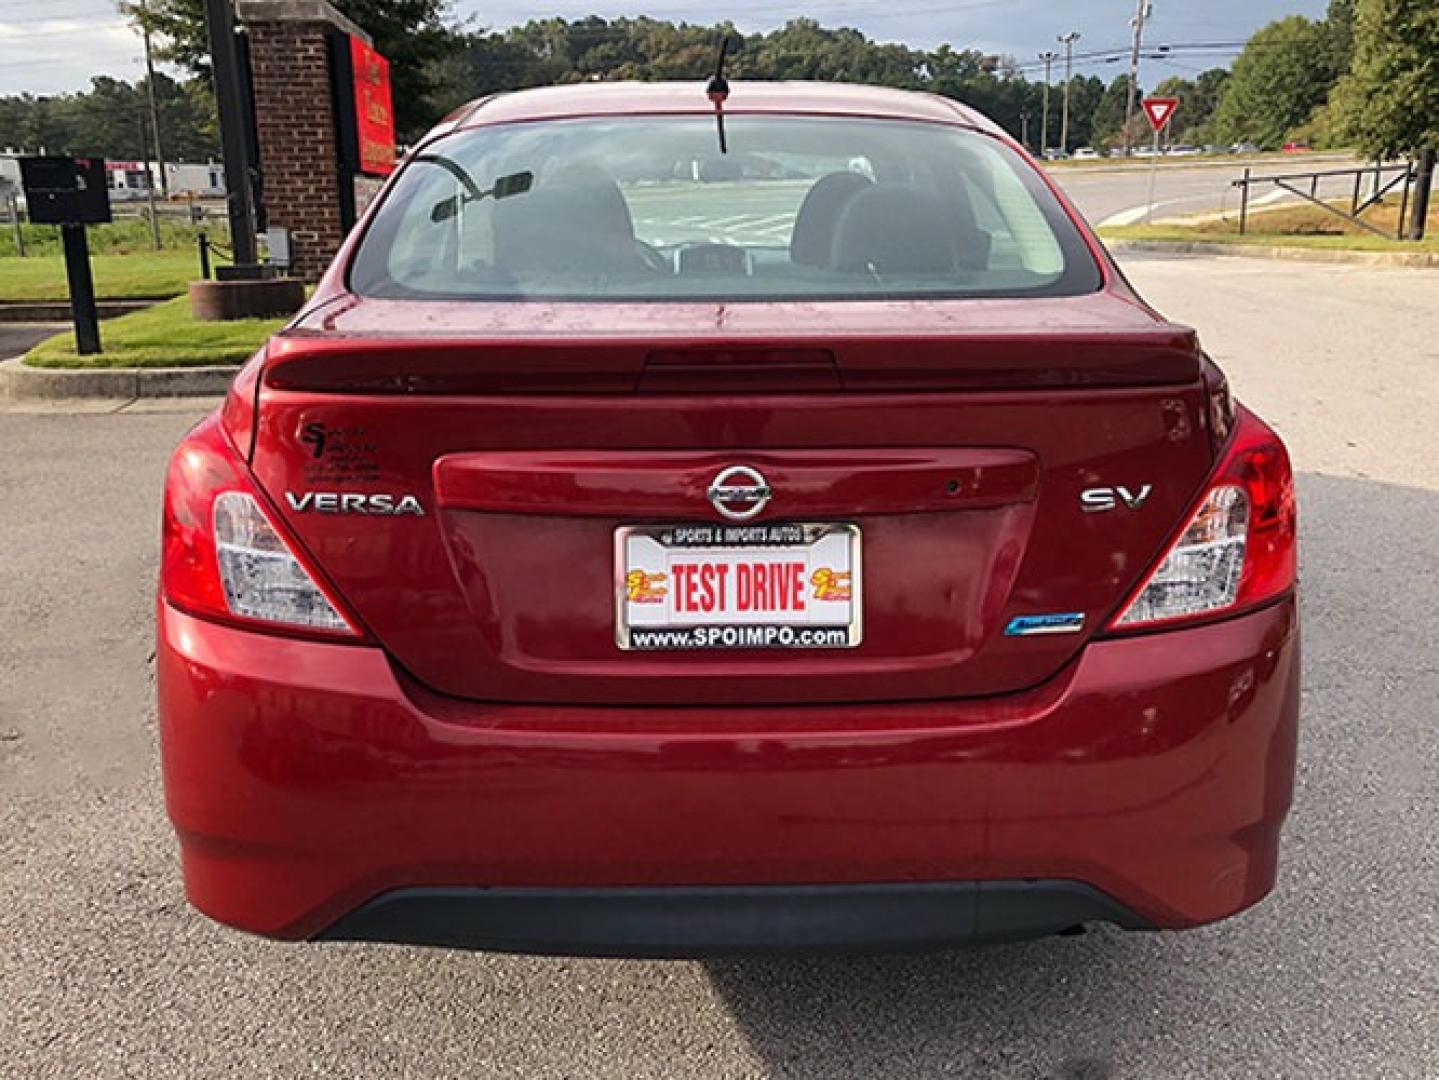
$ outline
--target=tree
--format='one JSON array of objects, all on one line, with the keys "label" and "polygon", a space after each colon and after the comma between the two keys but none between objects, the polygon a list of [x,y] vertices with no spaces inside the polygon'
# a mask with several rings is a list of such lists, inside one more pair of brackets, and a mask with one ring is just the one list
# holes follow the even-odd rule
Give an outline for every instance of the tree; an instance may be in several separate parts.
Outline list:
[{"label": "tree", "polygon": [[[0,142],[33,151],[43,148],[53,152],[127,160],[140,159],[143,146],[149,142],[147,89],[144,80],[134,85],[108,76],[93,77],[89,91],[44,97],[22,95],[0,98]],[[197,92],[197,84],[180,84],[157,72],[156,98],[170,159],[177,161],[202,161],[218,154],[218,140],[208,92]],[[141,123],[147,128],[142,139]]]},{"label": "tree", "polygon": [[64,153],[75,150],[72,95],[34,97],[27,93],[8,99],[18,117],[13,136],[7,133],[3,141],[7,143],[12,141],[21,148],[34,152]]},{"label": "tree", "polygon": [[1355,0],[1330,0],[1324,20],[1319,23],[1323,53],[1323,63],[1332,81],[1338,79],[1348,71],[1352,61],[1354,28]]},{"label": "tree", "polygon": [[[448,0],[332,0],[335,7],[373,37],[375,48],[390,61],[397,136],[403,142],[418,138],[443,111],[435,99],[441,62],[462,47],[463,36],[447,22]],[[144,5],[134,0],[124,0],[120,10],[139,24],[147,23],[160,40],[157,55],[182,66],[209,81],[209,52],[204,13],[204,0],[149,0]]]},{"label": "tree", "polygon": [[149,119],[145,100],[135,86],[108,76],[97,76],[92,79],[90,92],[85,97],[84,107],[80,109],[72,136],[78,146],[91,148],[107,157],[142,160],[148,157]]},{"label": "tree", "polygon": [[1156,85],[1154,92],[1155,96],[1177,98],[1178,104],[1162,136],[1168,144],[1188,141],[1187,131],[1194,126],[1191,115],[1194,110],[1193,103],[1196,91],[1196,84],[1190,80],[1179,76],[1169,76]]},{"label": "tree", "polygon": [[1194,98],[1190,102],[1194,125],[1205,129],[1206,135],[1201,141],[1212,141],[1212,130],[1213,118],[1231,74],[1227,68],[1211,68],[1200,73],[1195,80]]},{"label": "tree", "polygon": [[1254,33],[1235,62],[1230,79],[1226,82],[1214,118],[1215,135],[1224,142],[1251,141],[1265,148],[1277,148],[1285,141],[1291,130],[1306,122],[1317,107],[1323,105],[1336,76],[1323,26],[1296,14],[1271,23]]},{"label": "tree", "polygon": [[1202,72],[1193,80],[1173,75],[1159,83],[1155,90],[1155,95],[1176,97],[1180,102],[1170,122],[1168,129],[1170,142],[1202,144],[1214,141],[1211,121],[1223,88],[1229,77],[1228,70],[1215,68]]},{"label": "tree", "polygon": [[[1115,78],[1105,90],[1092,115],[1092,139],[1099,144],[1114,145],[1123,141],[1123,132],[1129,81],[1128,74],[1121,74]],[[1141,113],[1137,109],[1132,120],[1131,141],[1135,143],[1143,142],[1139,137],[1140,126],[1146,124]],[[1142,88],[1136,87],[1136,98],[1143,96]]]},{"label": "tree", "polygon": [[1070,85],[1070,147],[1093,146],[1096,140],[1093,127],[1093,116],[1105,94],[1104,82],[1096,76],[1074,75]]},{"label": "tree", "polygon": [[1431,0],[1357,0],[1354,30],[1354,51],[1351,69],[1334,90],[1334,108],[1343,131],[1366,156],[1393,156],[1439,145],[1439,6]]},{"label": "tree", "polygon": [[[193,79],[183,84],[157,71],[155,84],[157,110],[167,158],[175,162],[202,161],[216,157],[219,153],[218,125],[213,97],[204,85]],[[142,78],[135,86],[137,96],[144,100],[148,92],[147,80]]]},{"label": "tree", "polygon": [[1352,67],[1335,89],[1333,110],[1338,122],[1362,152],[1379,157],[1410,153],[1417,157],[1419,166],[1407,235],[1413,241],[1424,237],[1439,137],[1439,7],[1431,0],[1358,0],[1355,10]]}]

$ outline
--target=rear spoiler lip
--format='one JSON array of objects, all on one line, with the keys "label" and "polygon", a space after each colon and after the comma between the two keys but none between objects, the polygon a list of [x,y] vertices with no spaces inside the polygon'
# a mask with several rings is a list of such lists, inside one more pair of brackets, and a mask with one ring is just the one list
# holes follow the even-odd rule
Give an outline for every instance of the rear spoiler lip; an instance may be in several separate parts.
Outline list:
[{"label": "rear spoiler lip", "polygon": [[[349,335],[299,330],[283,332],[271,340],[264,368],[265,387],[278,390],[413,394],[634,393],[661,391],[666,384],[653,376],[681,367],[692,374],[714,369],[706,379],[673,385],[674,392],[724,392],[724,371],[745,373],[732,387],[745,393],[831,389],[837,392],[927,390],[1077,389],[1190,385],[1202,378],[1203,362],[1194,331],[1169,323],[1133,330],[1068,332],[1041,331],[907,334],[664,336],[617,334],[494,336]],[[832,353],[833,386],[795,378],[796,365],[777,361],[804,351]],[[676,366],[676,356],[693,358]]]}]

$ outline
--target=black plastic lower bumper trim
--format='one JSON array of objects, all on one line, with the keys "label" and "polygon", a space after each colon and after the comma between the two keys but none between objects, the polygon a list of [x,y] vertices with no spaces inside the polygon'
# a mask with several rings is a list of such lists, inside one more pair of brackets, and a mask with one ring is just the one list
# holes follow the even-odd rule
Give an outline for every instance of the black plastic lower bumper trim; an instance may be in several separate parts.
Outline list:
[{"label": "black plastic lower bumper trim", "polygon": [[406,888],[385,893],[345,916],[318,936],[320,940],[374,941],[541,954],[628,957],[694,957],[741,954],[835,952],[896,952],[1048,936],[1095,922],[1109,922],[1128,929],[1151,929],[1147,922],[1100,891],[1078,882],[1038,880],[855,885],[682,887],[570,889],[512,888]]}]

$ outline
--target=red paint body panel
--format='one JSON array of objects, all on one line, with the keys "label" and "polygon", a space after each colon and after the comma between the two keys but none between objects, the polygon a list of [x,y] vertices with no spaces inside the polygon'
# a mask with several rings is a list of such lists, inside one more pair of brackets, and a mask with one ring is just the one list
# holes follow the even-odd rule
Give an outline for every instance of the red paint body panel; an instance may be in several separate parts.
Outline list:
[{"label": "red paint body panel", "polygon": [[[839,115],[959,124],[991,132],[1002,131],[991,120],[958,102],[941,96],[873,86],[812,82],[751,82],[732,80],[724,111],[731,113],[762,113],[786,115]],[[703,92],[703,83],[692,81],[591,83],[543,88],[518,94],[500,94],[485,100],[456,121],[452,130],[485,124],[523,122],[571,117],[649,115],[710,114],[715,108]]]},{"label": "red paint body panel", "polygon": [[161,606],[158,663],[162,748],[169,810],[181,837],[188,896],[207,915],[247,930],[287,938],[309,937],[370,896],[402,885],[585,885],[881,882],[1060,877],[1092,883],[1162,927],[1182,927],[1221,918],[1258,901],[1273,884],[1279,827],[1290,802],[1298,699],[1298,648],[1293,600],[1229,622],[1168,634],[1095,643],[1054,679],[1024,694],[965,702],[777,708],[610,709],[468,704],[427,694],[402,678],[378,649],[293,641],[217,626]]},{"label": "red paint body panel", "polygon": [[[710,452],[597,453],[501,452],[441,456],[434,468],[435,501],[442,508],[474,511],[610,517],[625,515],[678,519],[692,514],[714,476],[729,463],[729,455]],[[1034,454],[1006,449],[916,450],[773,452],[748,456],[770,483],[796,502],[793,514],[831,518],[853,515],[917,513],[985,509],[1033,500],[1039,474]]]},{"label": "red paint body panel", "polygon": [[[1100,634],[1164,555],[1210,483],[1234,419],[1225,386],[1189,329],[1164,320],[1135,294],[1066,199],[1047,179],[1102,271],[1099,291],[1065,298],[707,303],[417,302],[356,297],[345,285],[357,228],[304,310],[239,377],[219,421],[229,440],[187,445],[196,476],[221,475],[253,490],[302,564],[363,636],[345,643],[210,621],[160,600],[157,672],[165,786],[192,902],[218,920],[265,935],[306,939],[384,891],[409,886],[761,885],[1055,879],[1086,882],[1160,927],[1185,927],[1222,918],[1259,901],[1273,884],[1279,831],[1291,799],[1299,693],[1299,641],[1293,585],[1265,607],[1166,630]],[[852,650],[621,652],[615,647],[615,530],[625,526],[719,519],[704,489],[729,464],[759,469],[775,492],[756,522],[839,521],[859,526],[863,557],[863,639]],[[455,114],[434,131],[562,117],[711,112],[698,84],[588,85],[497,97]],[[983,117],[942,98],[870,88],[737,83],[728,110],[875,117],[960,125],[1015,145]],[[376,517],[299,511],[288,495],[319,490],[414,496],[423,514]],[[1086,515],[1080,493],[1106,485],[1152,486],[1141,507]],[[1013,617],[1082,614],[1083,632],[1024,637],[1004,633]],[[204,528],[204,499],[180,498],[186,529]]]},{"label": "red paint body panel", "polygon": [[[1083,646],[1087,634],[1021,639],[1001,634],[1013,616],[1056,611],[1082,612],[1088,629],[1102,625],[1154,559],[1211,467],[1203,387],[1190,386],[1121,390],[853,395],[633,396],[620,407],[605,395],[391,396],[264,391],[254,473],[295,535],[380,642],[421,682],[440,692],[489,701],[668,704],[907,700],[1017,691],[1045,681]],[[1041,472],[1032,498],[972,505],[924,496],[941,506],[926,512],[866,498],[862,479],[846,486],[858,499],[840,518],[862,528],[866,591],[864,641],[844,654],[750,650],[664,655],[619,652],[614,649],[613,532],[621,526],[667,520],[721,521],[702,489],[724,463],[777,468],[789,481],[754,522],[827,520],[839,507],[827,455],[884,462],[900,451],[951,460],[1000,449],[1035,457]],[[301,437],[315,423],[376,445],[365,489],[420,497],[428,516],[373,519],[292,511],[281,493],[345,485],[318,467]],[[511,463],[515,454],[559,453],[578,464],[571,489],[560,499],[535,491],[529,507],[490,513],[456,509],[434,490],[449,461]],[[1139,514],[1083,514],[1078,493],[1100,482],[1134,483],[1163,476]],[[692,474],[661,511],[644,481],[676,455],[714,454],[712,475]]]}]

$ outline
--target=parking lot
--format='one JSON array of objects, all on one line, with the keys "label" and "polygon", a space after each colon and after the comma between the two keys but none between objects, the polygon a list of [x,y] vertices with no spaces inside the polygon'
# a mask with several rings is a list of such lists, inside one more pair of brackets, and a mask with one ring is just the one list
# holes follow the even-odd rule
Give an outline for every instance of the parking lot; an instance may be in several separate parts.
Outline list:
[{"label": "parking lot", "polygon": [[14,1077],[948,1076],[1100,1080],[1123,1077],[1439,1077],[1439,658],[1439,333],[1439,276],[1432,271],[1147,256],[1126,259],[1126,272],[1157,307],[1197,326],[1239,392],[1286,435],[1300,479],[1306,665],[1299,784],[1277,891],[1264,905],[1228,923],[1187,934],[1099,934],[940,955],[846,959],[620,962],[490,956],[360,945],[285,946],[248,938],[206,922],[185,906],[161,799],[152,720],[151,621],[162,469],[170,447],[200,412],[193,404],[113,413],[0,412],[0,1076]]}]

